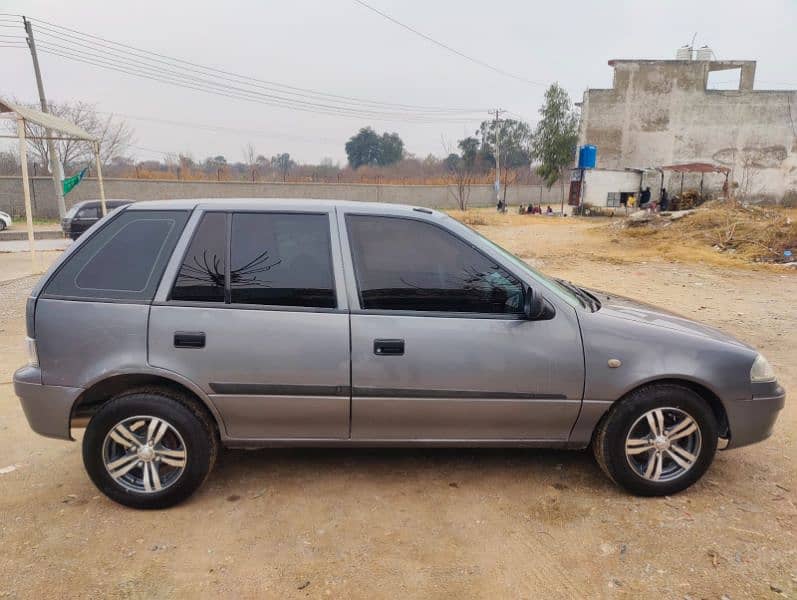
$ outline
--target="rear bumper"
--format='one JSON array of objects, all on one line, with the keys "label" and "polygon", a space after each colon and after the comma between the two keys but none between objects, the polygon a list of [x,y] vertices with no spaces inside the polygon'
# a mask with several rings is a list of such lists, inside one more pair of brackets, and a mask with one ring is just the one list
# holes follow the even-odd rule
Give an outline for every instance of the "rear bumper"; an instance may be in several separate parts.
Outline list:
[{"label": "rear bumper", "polygon": [[60,439],[71,440],[70,429],[70,420],[72,407],[83,389],[59,386],[42,385],[41,371],[37,367],[27,366],[16,371],[14,375],[14,385],[15,393],[19,397],[22,407],[31,429],[40,435]]},{"label": "rear bumper", "polygon": [[[779,413],[785,404],[785,390],[776,383],[766,384],[767,388],[758,390],[750,399],[729,402],[725,405],[730,431],[730,440],[727,448],[735,448],[758,442],[768,438],[771,434]],[[763,388],[765,384],[757,384]]]}]

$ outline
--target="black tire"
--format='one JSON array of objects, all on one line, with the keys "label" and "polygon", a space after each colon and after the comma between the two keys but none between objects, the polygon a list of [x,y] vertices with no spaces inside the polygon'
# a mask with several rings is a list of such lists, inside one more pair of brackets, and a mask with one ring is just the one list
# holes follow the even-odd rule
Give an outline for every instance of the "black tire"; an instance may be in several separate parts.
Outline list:
[{"label": "black tire", "polygon": [[[707,402],[693,390],[679,384],[653,384],[634,391],[613,405],[596,429],[592,444],[594,455],[599,465],[611,480],[631,493],[642,496],[658,496],[671,495],[684,490],[700,479],[712,462],[717,449],[718,429],[716,418]],[[685,413],[695,421],[698,428],[699,450],[693,463],[689,469],[669,480],[655,481],[645,477],[631,464],[632,460],[646,460],[646,458],[629,457],[626,453],[626,441],[633,427],[639,427],[638,423],[648,412],[655,409],[675,409],[671,414]],[[663,454],[677,472],[677,467],[669,457],[673,454],[665,450]]]},{"label": "black tire", "polygon": [[[111,499],[126,506],[141,509],[157,509],[170,507],[186,499],[205,481],[215,462],[219,445],[216,429],[207,414],[195,405],[193,400],[172,390],[157,388],[142,388],[123,393],[103,405],[88,424],[83,440],[83,461],[89,476],[98,489]],[[115,427],[127,419],[143,415],[165,420],[179,436],[186,455],[184,468],[162,491],[136,491],[125,486],[111,476],[104,460],[106,438]]]}]

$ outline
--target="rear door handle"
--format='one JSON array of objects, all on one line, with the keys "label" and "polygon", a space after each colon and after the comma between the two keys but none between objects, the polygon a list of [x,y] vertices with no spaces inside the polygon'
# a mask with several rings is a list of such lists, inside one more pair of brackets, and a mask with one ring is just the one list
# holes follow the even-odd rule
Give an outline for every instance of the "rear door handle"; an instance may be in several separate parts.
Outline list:
[{"label": "rear door handle", "polygon": [[403,355],[405,350],[405,341],[402,339],[376,339],[374,342],[374,354],[379,355]]},{"label": "rear door handle", "polygon": [[206,337],[204,332],[175,332],[174,337],[174,346],[178,348],[201,348],[205,347],[205,343]]}]

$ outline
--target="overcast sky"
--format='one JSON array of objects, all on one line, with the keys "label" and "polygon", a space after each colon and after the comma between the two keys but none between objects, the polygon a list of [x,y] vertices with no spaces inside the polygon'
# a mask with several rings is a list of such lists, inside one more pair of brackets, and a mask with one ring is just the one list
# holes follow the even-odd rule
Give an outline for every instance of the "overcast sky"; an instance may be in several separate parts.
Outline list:
[{"label": "overcast sky", "polygon": [[[546,84],[557,80],[577,102],[586,87],[611,87],[612,70],[606,62],[613,58],[674,58],[675,49],[696,37],[696,46],[710,45],[721,59],[758,59],[757,89],[797,88],[793,27],[797,20],[797,1],[759,0],[754,3],[731,0],[561,2],[430,0],[366,0],[374,7],[465,54],[542,85],[536,85],[501,75],[468,61],[409,32],[351,0],[241,1],[130,1],[0,0],[0,12],[24,14],[131,46],[265,80],[344,96],[395,103],[452,108],[485,109],[500,106],[534,123]],[[243,160],[242,147],[250,141],[266,157],[285,151],[302,162],[317,162],[326,157],[345,163],[344,142],[363,125],[401,134],[407,151],[418,156],[447,154],[445,146],[477,130],[480,114],[468,122],[417,123],[313,114],[207,94],[41,54],[46,93],[51,100],[81,100],[97,104],[97,109],[127,115],[224,127],[224,132],[128,118],[135,131],[135,146],[130,153],[138,159],[163,158],[161,152],[189,153],[196,159],[222,153],[230,161]],[[26,49],[1,47],[0,95],[36,102],[37,98],[30,56]],[[2,28],[2,34],[21,34],[21,29]]]}]

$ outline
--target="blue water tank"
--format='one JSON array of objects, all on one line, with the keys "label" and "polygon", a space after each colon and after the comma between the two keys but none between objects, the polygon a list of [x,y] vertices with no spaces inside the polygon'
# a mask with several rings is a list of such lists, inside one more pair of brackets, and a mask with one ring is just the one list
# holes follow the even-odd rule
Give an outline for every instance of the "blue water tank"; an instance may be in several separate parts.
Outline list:
[{"label": "blue water tank", "polygon": [[591,169],[596,167],[597,155],[597,147],[594,145],[585,145],[580,147],[579,151],[578,168],[583,169]]}]

